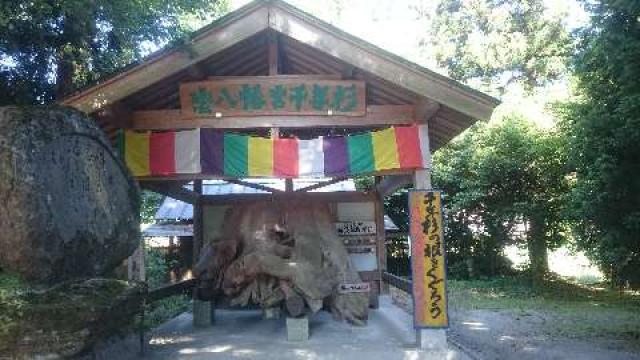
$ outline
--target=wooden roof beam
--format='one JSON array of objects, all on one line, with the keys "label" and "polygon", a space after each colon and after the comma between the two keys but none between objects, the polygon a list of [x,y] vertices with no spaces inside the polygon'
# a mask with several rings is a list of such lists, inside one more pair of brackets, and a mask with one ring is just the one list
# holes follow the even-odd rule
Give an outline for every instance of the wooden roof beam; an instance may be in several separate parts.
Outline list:
[{"label": "wooden roof beam", "polygon": [[234,179],[227,179],[226,182],[251,188],[264,191],[271,193],[278,193],[283,191],[281,190],[255,183],[240,180]]},{"label": "wooden roof beam", "polygon": [[366,116],[348,116],[338,115],[328,116],[324,115],[318,116],[240,116],[216,118],[213,116],[194,119],[182,119],[181,110],[150,110],[133,112],[132,121],[130,128],[137,130],[161,130],[199,128],[263,128],[278,127],[283,128],[314,127],[333,127],[337,126],[350,127],[359,127],[371,125],[394,125],[411,124],[415,122],[414,105],[382,105],[376,106],[372,105],[367,107]]},{"label": "wooden roof beam", "polygon": [[186,72],[190,79],[193,80],[201,80],[206,78],[207,76],[207,72],[204,67],[201,63],[197,64],[194,64],[188,68],[187,68]]},{"label": "wooden roof beam", "polygon": [[433,118],[440,109],[440,105],[437,102],[426,99],[423,99],[417,103],[415,109],[416,120],[419,122],[426,123],[432,118]]},{"label": "wooden roof beam", "polygon": [[244,194],[222,195],[203,195],[200,202],[204,205],[221,205],[261,201],[269,200],[270,201],[315,201],[338,202],[356,202],[371,201],[376,199],[376,194],[372,193],[367,193],[355,191],[341,191],[328,193],[320,192],[305,192],[301,193],[295,192],[284,192],[269,194]]},{"label": "wooden roof beam", "polygon": [[140,186],[144,189],[150,190],[155,192],[193,205],[198,201],[199,195],[195,192],[187,189],[183,186],[185,182],[179,181],[154,181],[140,181]]},{"label": "wooden roof beam", "polygon": [[297,192],[308,192],[313,190],[318,189],[337,183],[341,182],[347,179],[346,177],[338,177],[327,181],[325,181],[312,185],[295,190]]},{"label": "wooden roof beam", "polygon": [[376,185],[376,191],[382,199],[383,198],[392,194],[397,190],[402,187],[413,183],[413,175],[409,174],[399,175],[384,176],[382,180]]},{"label": "wooden roof beam", "polygon": [[131,126],[132,117],[132,113],[131,108],[122,102],[118,102],[102,109],[94,115],[96,120],[100,125],[101,127],[118,128],[127,128]]}]

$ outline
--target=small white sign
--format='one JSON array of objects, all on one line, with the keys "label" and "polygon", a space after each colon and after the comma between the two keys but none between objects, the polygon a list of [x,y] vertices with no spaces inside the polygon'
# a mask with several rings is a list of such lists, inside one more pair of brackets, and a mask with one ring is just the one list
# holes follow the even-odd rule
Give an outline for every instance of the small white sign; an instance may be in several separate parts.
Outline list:
[{"label": "small white sign", "polygon": [[338,289],[339,293],[355,293],[368,292],[370,291],[370,287],[369,283],[364,282],[366,283],[352,283],[340,284]]},{"label": "small white sign", "polygon": [[376,235],[376,223],[373,221],[349,221],[345,222],[337,222],[336,225],[337,234],[340,236],[351,236],[372,235]]}]

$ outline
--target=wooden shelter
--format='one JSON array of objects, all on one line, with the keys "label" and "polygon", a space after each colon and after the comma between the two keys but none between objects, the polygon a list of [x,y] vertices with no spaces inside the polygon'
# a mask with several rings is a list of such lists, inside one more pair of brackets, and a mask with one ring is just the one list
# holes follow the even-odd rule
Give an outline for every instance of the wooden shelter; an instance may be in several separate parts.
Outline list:
[{"label": "wooden shelter", "polygon": [[[141,63],[131,65],[118,74],[68,97],[62,103],[90,114],[115,142],[120,130],[153,131],[210,128],[274,138],[312,139],[323,136],[345,135],[406,125],[423,125],[421,134],[427,136],[429,146],[420,150],[422,159],[429,160],[432,153],[480,119],[488,119],[498,103],[496,99],[401,58],[350,35],[282,1],[253,1],[197,32],[184,44],[157,52]],[[426,166],[366,171],[376,178],[375,187],[368,192],[319,193],[314,190],[353,175],[346,174],[307,188],[294,189],[290,178],[284,191],[254,184],[243,180],[254,175],[233,176],[226,173],[208,174],[201,171],[189,173],[147,174],[137,177],[141,186],[194,205],[194,252],[196,257],[202,245],[202,232],[207,226],[207,207],[263,200],[291,200],[326,201],[336,204],[371,203],[376,227],[374,238],[379,267],[365,275],[365,279],[378,283],[385,268],[382,199],[400,187],[413,183],[416,188],[430,189],[430,169],[426,160]],[[334,99],[323,99],[319,105],[305,100],[297,103],[292,96],[279,103],[266,90],[281,86],[291,93],[295,84],[306,84],[310,100],[312,90],[329,89]],[[202,195],[202,179],[220,179],[264,190],[268,194]],[[267,103],[251,103],[247,96],[261,88],[261,98]],[[240,94],[238,98],[228,98],[229,93]],[[183,185],[193,181],[192,191]]]}]

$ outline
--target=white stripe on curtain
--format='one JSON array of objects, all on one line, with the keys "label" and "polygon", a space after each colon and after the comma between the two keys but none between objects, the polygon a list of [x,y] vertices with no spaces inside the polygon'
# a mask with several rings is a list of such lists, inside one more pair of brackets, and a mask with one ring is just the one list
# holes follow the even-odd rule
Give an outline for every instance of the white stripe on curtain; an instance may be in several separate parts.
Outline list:
[{"label": "white stripe on curtain", "polygon": [[429,146],[428,125],[422,124],[418,126],[421,155],[422,153],[422,162],[423,168],[427,169],[431,169],[432,165],[431,160],[431,154]]},{"label": "white stripe on curtain", "polygon": [[324,155],[322,138],[310,140],[299,140],[298,147],[299,176],[324,176]]},{"label": "white stripe on curtain", "polygon": [[175,139],[175,149],[176,173],[181,174],[188,174],[199,173],[201,172],[200,159],[200,132],[199,128],[194,130],[176,132]]}]

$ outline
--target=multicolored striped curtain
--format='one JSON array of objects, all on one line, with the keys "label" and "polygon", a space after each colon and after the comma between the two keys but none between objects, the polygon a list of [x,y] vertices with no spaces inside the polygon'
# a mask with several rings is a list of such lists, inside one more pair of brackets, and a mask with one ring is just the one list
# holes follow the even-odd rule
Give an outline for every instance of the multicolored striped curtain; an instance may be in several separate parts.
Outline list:
[{"label": "multicolored striped curtain", "polygon": [[177,175],[182,174],[201,174],[225,177],[277,177],[282,178],[351,176],[391,170],[409,170],[430,167],[431,157],[424,158],[422,154],[430,154],[426,125],[415,125],[403,127],[393,127],[378,131],[340,137],[324,137],[308,140],[300,140],[293,138],[281,138],[275,139],[251,136],[211,129],[199,129],[184,131],[144,132],[125,131],[119,142],[126,164],[136,177]]}]

